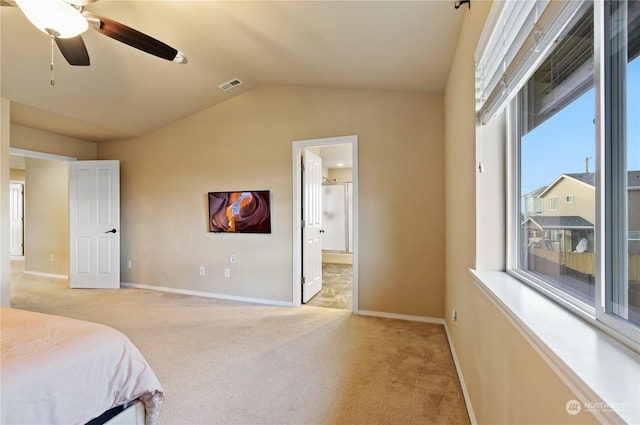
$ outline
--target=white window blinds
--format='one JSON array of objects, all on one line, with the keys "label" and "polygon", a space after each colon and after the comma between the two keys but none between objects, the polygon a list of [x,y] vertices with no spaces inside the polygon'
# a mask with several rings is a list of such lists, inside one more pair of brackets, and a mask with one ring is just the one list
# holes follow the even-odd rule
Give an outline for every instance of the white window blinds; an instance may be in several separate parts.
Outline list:
[{"label": "white window blinds", "polygon": [[476,72],[476,109],[478,121],[484,125],[511,100],[545,57],[554,41],[563,33],[576,14],[583,11],[592,4],[588,0],[495,0],[475,52]]}]

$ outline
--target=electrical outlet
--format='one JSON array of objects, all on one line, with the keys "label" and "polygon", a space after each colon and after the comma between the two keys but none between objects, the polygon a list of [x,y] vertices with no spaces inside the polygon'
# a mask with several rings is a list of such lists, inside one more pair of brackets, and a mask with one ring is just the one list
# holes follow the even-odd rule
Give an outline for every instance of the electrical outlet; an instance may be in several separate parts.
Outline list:
[{"label": "electrical outlet", "polygon": [[200,266],[199,269],[199,275],[201,276],[205,276],[205,268],[204,266]]},{"label": "electrical outlet", "polygon": [[452,309],[451,316],[451,320],[453,321],[457,321],[457,311],[454,307],[454,309]]},{"label": "electrical outlet", "polygon": [[53,253],[51,254],[50,255],[50,262],[54,262],[55,261],[55,257]]},{"label": "electrical outlet", "polygon": [[230,254],[229,261],[231,263],[235,263],[236,261],[236,256],[232,254],[231,256]]},{"label": "electrical outlet", "polygon": [[130,269],[132,268],[132,260],[129,259],[127,262],[127,268]]},{"label": "electrical outlet", "polygon": [[230,268],[224,268],[224,276],[225,278],[229,278],[230,276]]}]

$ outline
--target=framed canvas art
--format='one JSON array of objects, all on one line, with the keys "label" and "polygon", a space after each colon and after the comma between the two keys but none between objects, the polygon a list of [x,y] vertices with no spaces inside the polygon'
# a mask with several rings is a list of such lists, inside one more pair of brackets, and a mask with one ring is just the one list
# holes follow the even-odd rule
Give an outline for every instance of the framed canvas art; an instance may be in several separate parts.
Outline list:
[{"label": "framed canvas art", "polygon": [[209,231],[217,233],[271,233],[270,202],[270,191],[266,190],[260,191],[211,192],[208,193],[209,225]]}]

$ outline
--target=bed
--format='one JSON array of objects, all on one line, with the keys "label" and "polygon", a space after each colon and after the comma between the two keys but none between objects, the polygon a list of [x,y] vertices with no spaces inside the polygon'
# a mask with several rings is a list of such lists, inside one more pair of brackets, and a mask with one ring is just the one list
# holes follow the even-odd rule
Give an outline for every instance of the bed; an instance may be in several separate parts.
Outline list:
[{"label": "bed", "polygon": [[0,307],[0,345],[1,351],[0,374],[0,423],[4,425],[15,424],[49,424],[124,423],[117,416],[126,415],[140,421],[143,416],[145,422],[125,422],[155,425],[164,396],[164,391],[154,372],[140,352],[124,334],[108,326],[69,318],[4,307]]}]

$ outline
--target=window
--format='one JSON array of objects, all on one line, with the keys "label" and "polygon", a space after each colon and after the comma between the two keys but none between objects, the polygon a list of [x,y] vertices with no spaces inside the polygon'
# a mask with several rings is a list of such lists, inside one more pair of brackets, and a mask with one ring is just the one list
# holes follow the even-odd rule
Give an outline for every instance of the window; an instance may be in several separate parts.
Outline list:
[{"label": "window", "polygon": [[[580,15],[521,89],[517,98],[518,140],[520,193],[524,194],[540,188],[539,197],[548,197],[548,208],[541,215],[523,220],[520,225],[519,262],[515,267],[546,288],[593,308],[595,304],[595,258],[593,249],[595,230],[595,173],[588,171],[588,159],[595,157],[596,131],[593,123],[595,117],[593,8],[589,8]],[[538,244],[538,239],[532,230],[537,228],[548,231],[556,243],[551,251]],[[574,191],[580,194],[571,209],[559,209],[558,194]]]},{"label": "window", "polygon": [[[532,283],[538,285],[628,337],[637,338],[640,321],[640,243],[636,240],[640,233],[640,61],[640,2],[605,1],[576,15],[517,94],[511,118],[515,131],[517,159],[518,200],[537,190],[539,197],[548,199],[548,209],[537,216],[527,217],[526,210],[516,212],[521,219],[513,246],[517,253],[513,271]],[[574,193],[564,197],[566,206],[559,206],[556,193]],[[588,166],[595,157],[595,167]]]},{"label": "window", "polygon": [[638,190],[640,186],[640,110],[639,102],[640,78],[640,1],[621,2],[608,1],[603,4],[603,41],[602,51],[604,72],[602,77],[603,95],[601,103],[602,136],[599,147],[603,165],[600,181],[603,197],[601,227],[602,251],[600,262],[603,271],[603,299],[598,305],[598,316],[609,323],[630,323],[640,327],[640,245],[633,237],[639,229],[640,211],[638,207]]},{"label": "window", "polygon": [[477,70],[477,112],[479,125],[485,125],[506,108],[509,180],[507,263],[508,271],[583,317],[590,317],[596,325],[635,349],[640,350],[640,213],[640,51],[640,1],[597,1],[549,2],[506,0],[490,13],[491,35],[483,34],[476,52]]}]

